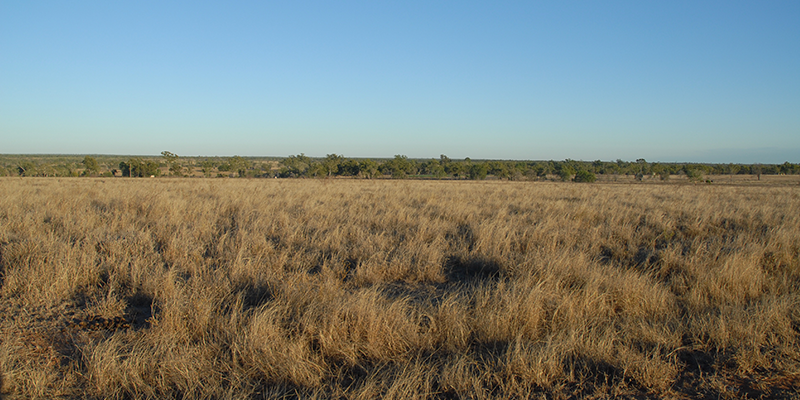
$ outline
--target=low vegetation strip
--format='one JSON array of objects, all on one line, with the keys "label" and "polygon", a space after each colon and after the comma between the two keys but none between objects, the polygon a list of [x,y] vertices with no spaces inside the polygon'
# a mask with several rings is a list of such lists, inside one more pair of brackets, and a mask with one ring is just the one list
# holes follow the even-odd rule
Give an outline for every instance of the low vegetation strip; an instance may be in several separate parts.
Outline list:
[{"label": "low vegetation strip", "polygon": [[0,176],[47,177],[174,177],[323,178],[342,177],[366,179],[412,179],[550,181],[572,181],[576,182],[613,181],[661,182],[674,181],[737,183],[761,183],[762,175],[797,185],[797,179],[785,180],[787,176],[800,176],[800,164],[747,164],[669,163],[651,162],[641,159],[634,161],[579,161],[568,159],[562,161],[504,160],[458,160],[442,155],[437,159],[410,159],[402,154],[389,159],[349,158],[334,153],[322,158],[312,158],[302,154],[285,158],[269,157],[182,157],[165,150],[161,157],[100,155],[94,156],[56,155],[0,155]]},{"label": "low vegetation strip", "polygon": [[13,397],[154,398],[488,398],[796,398],[800,393],[800,196],[796,186],[770,187],[695,185],[582,185],[546,182],[362,180],[114,179],[0,178],[0,394]]}]

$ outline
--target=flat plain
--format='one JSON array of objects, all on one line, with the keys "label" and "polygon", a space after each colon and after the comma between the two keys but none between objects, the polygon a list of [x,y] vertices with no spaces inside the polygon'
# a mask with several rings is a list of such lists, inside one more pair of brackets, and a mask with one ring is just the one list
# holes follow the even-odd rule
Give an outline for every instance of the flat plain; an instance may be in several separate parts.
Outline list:
[{"label": "flat plain", "polygon": [[256,179],[0,178],[0,393],[9,398],[349,398],[690,398],[797,398],[800,391],[800,188],[795,184],[649,184],[321,179]]}]

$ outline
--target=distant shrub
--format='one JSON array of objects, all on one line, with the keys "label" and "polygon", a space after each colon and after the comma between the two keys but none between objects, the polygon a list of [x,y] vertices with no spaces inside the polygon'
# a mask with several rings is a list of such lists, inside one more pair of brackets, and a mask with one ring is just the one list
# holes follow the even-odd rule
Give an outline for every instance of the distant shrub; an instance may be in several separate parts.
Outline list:
[{"label": "distant shrub", "polygon": [[132,158],[127,162],[120,162],[119,167],[122,172],[122,176],[133,177],[141,177],[160,176],[159,164],[155,162]]},{"label": "distant shrub", "polygon": [[689,180],[691,181],[695,181],[702,180],[703,175],[701,171],[698,169],[691,168],[685,167],[684,172]]},{"label": "distant shrub", "polygon": [[565,182],[573,180],[576,170],[573,166],[566,162],[558,164],[556,168],[557,173],[561,180]]},{"label": "distant shrub", "polygon": [[97,160],[94,157],[86,156],[81,163],[86,167],[83,173],[84,176],[94,176],[98,174],[100,166]]},{"label": "distant shrub", "polygon": [[576,173],[574,178],[573,179],[574,182],[587,182],[591,183],[596,181],[596,175],[593,173],[589,171],[583,170],[581,170]]},{"label": "distant shrub", "polygon": [[469,179],[476,180],[481,180],[485,179],[488,173],[488,166],[484,163],[480,163],[478,164],[474,164],[469,167],[468,171],[468,175]]}]

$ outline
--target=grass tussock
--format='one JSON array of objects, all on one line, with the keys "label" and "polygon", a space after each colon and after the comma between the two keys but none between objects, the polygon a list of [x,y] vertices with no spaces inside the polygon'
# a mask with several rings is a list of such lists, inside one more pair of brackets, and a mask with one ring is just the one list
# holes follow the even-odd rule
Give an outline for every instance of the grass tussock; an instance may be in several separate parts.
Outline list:
[{"label": "grass tussock", "polygon": [[0,393],[24,397],[155,398],[477,398],[664,397],[687,398],[795,397],[800,379],[800,193],[793,187],[578,185],[548,183],[312,180],[106,180],[2,179],[0,191]]}]

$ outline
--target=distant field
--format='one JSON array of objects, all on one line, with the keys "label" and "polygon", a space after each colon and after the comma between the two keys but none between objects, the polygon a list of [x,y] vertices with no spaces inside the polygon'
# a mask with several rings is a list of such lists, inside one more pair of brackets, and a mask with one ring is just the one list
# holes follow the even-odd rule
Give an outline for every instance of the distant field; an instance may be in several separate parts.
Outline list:
[{"label": "distant field", "polygon": [[0,393],[11,398],[349,398],[606,398],[797,398],[800,394],[800,192],[796,177],[713,177],[714,184],[650,184],[322,179],[262,179],[0,178]]}]

